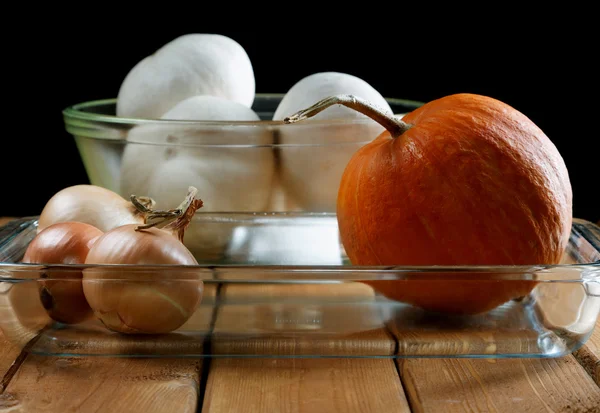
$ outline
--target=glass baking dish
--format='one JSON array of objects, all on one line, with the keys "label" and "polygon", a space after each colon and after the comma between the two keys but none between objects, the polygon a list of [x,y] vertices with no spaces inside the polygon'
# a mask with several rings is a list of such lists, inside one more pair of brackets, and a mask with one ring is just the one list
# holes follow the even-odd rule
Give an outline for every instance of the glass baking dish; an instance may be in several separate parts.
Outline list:
[{"label": "glass baking dish", "polygon": [[[558,357],[573,352],[585,343],[595,326],[600,309],[600,228],[582,219],[574,219],[569,245],[561,264],[552,266],[470,267],[359,267],[350,265],[339,240],[336,216],[330,213],[196,213],[190,226],[190,232],[212,229],[226,234],[225,252],[216,257],[190,241],[189,245],[201,264],[191,267],[153,266],[91,266],[23,264],[19,262],[28,244],[36,234],[37,217],[27,217],[10,222],[0,229],[0,326],[6,338],[29,353],[59,356],[262,357],[469,357],[497,358],[512,357]],[[126,305],[134,305],[144,290],[165,288],[202,289],[202,300],[177,329],[155,334],[126,333],[108,328],[116,315],[94,314],[83,320],[57,321],[53,317],[59,295],[48,298],[44,288],[52,281],[60,281],[72,289],[81,288],[81,270],[95,270],[113,274],[93,281],[130,291]],[[482,292],[526,282],[534,286],[528,294],[505,302],[483,314],[463,315],[432,312],[382,296],[369,285],[372,281],[395,283],[400,287],[422,286],[434,289],[442,286],[448,291],[458,285]],[[164,315],[161,308],[145,305],[144,313],[150,320]]]}]

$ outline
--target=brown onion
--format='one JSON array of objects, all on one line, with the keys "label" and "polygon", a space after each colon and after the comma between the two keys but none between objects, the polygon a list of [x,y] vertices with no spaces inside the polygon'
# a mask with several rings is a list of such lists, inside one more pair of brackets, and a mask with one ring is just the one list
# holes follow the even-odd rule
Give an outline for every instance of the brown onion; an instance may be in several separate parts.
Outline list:
[{"label": "brown onion", "polygon": [[[104,232],[89,224],[78,222],[63,222],[51,225],[39,232],[34,239],[30,242],[22,260],[23,263],[49,264],[83,264],[92,245]],[[81,322],[92,316],[92,312],[86,300],[81,284],[82,272],[78,269],[70,270],[61,268],[44,270],[43,279],[39,281],[39,291],[41,303],[53,320],[68,324]]]},{"label": "brown onion", "polygon": [[[87,256],[85,264],[101,264],[84,270],[83,289],[86,297],[95,314],[109,329],[124,333],[142,333],[153,334],[166,333],[177,329],[187,321],[199,305],[203,291],[203,283],[197,270],[184,267],[198,264],[195,258],[182,242],[184,233],[195,211],[202,206],[202,200],[193,199],[197,190],[191,187],[185,201],[176,210],[152,212],[148,217],[151,223],[146,225],[127,224],[106,232],[94,245]],[[157,269],[156,265],[167,265]],[[135,206],[137,198],[132,197]]]}]

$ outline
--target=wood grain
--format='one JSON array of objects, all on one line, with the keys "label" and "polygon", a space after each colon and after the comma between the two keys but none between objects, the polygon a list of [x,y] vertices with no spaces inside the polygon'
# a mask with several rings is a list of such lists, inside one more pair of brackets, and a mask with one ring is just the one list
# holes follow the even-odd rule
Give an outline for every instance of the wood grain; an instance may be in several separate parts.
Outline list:
[{"label": "wood grain", "polygon": [[354,355],[392,355],[396,344],[385,328],[372,288],[363,284],[350,282],[337,284],[262,284],[226,285],[222,287],[211,344],[212,353],[227,355],[276,355],[280,356],[303,355],[335,356]]},{"label": "wood grain", "polygon": [[591,336],[583,347],[575,352],[574,355],[579,362],[586,370],[600,387],[600,318],[597,322]]},{"label": "wood grain", "polygon": [[29,355],[9,384],[0,400],[0,405],[13,407],[11,412],[52,412],[79,411],[84,412],[107,411],[140,412],[196,412],[199,389],[201,361],[182,359],[76,358],[63,358]]},{"label": "wood grain", "polygon": [[332,413],[370,412],[385,413],[410,412],[392,359],[250,359],[224,359],[213,359],[211,366],[201,413],[257,412]]},{"label": "wood grain", "polygon": [[[20,348],[16,346],[5,338],[1,329],[0,331],[0,379],[2,379],[7,373],[19,355],[20,353]],[[4,391],[3,385],[0,384],[0,393]]]},{"label": "wood grain", "polygon": [[202,356],[207,350],[207,342],[209,338],[216,297],[216,286],[208,283],[205,287],[201,304],[188,321],[177,330],[171,333],[153,336],[125,335],[113,333],[97,320],[90,320],[77,325],[47,330],[37,338],[35,345],[35,351],[49,354],[64,354],[72,356],[80,355],[165,356],[181,355],[192,356]]},{"label": "wood grain", "polygon": [[[21,351],[19,347],[10,341],[5,337],[2,329],[0,327],[0,377],[4,377],[7,372]],[[16,219],[12,217],[0,217],[0,226],[2,226],[14,219]],[[8,293],[2,287],[2,292],[0,295],[4,295]],[[4,388],[0,388],[0,392],[2,392]],[[2,315],[4,320],[4,314],[0,311]],[[0,296],[0,303],[2,299]]]},{"label": "wood grain", "polygon": [[[347,283],[330,285],[308,284],[282,285],[284,284],[225,284],[221,289],[211,348],[215,354],[271,355],[286,356],[302,355],[323,356],[376,354],[383,355],[393,354],[395,344],[391,336],[386,332],[372,288],[360,283]],[[245,412],[266,411],[289,412],[409,412],[393,359],[295,358],[219,358],[212,360],[208,378],[202,412]]]},{"label": "wood grain", "polygon": [[525,312],[518,303],[511,303],[500,307],[488,313],[476,316],[461,317],[440,315],[423,311],[417,308],[406,306],[395,307],[396,312],[386,317],[386,324],[389,330],[398,342],[397,354],[403,357],[426,356],[442,357],[450,355],[457,356],[493,356],[531,354],[535,355],[539,354],[538,340],[539,336],[525,316]]},{"label": "wood grain", "polygon": [[49,318],[41,303],[37,300],[38,294],[36,282],[26,282],[16,283],[0,282],[0,379],[0,393],[2,393],[26,355],[25,351],[40,331],[48,322]]},{"label": "wood grain", "polygon": [[572,355],[555,359],[504,359],[496,360],[474,359],[406,359],[398,361],[399,370],[409,402],[413,412],[590,412],[598,412],[600,404],[600,389]]},{"label": "wood grain", "polygon": [[[0,408],[10,408],[12,412],[44,411],[49,412],[78,411],[178,412],[197,412],[202,362],[197,359],[106,357],[60,357],[29,354],[11,379],[0,397]],[[204,351],[204,341],[191,336],[188,340],[174,339],[169,335],[144,339],[108,334],[99,327],[95,330],[87,326],[44,331],[35,343],[36,351],[47,349],[51,351],[123,354],[160,352],[168,354],[195,351],[200,354]],[[215,296],[215,287],[208,286],[202,305],[184,327],[188,331],[209,330]],[[86,344],[69,346],[70,342]]]}]

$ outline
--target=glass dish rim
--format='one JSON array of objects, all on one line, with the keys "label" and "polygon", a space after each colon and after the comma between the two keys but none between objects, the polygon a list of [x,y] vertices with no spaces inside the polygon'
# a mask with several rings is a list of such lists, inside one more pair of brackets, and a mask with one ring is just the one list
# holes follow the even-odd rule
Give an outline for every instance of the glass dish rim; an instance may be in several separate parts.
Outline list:
[{"label": "glass dish rim", "polygon": [[[427,274],[434,274],[444,273],[444,279],[453,280],[448,274],[488,274],[494,277],[479,279],[496,281],[503,280],[550,282],[589,282],[600,283],[600,260],[591,262],[577,263],[506,265],[393,265],[368,266],[348,264],[337,265],[263,264],[200,263],[196,265],[146,264],[43,264],[0,261],[0,282],[21,282],[27,280],[48,280],[53,278],[43,276],[44,270],[61,271],[78,271],[97,268],[115,270],[140,271],[153,273],[167,270],[184,272],[206,272],[213,275],[221,271],[240,274],[249,271],[260,271],[266,277],[252,278],[248,277],[232,278],[209,278],[204,280],[222,282],[233,281],[241,283],[302,282],[336,282],[370,280],[428,280]],[[289,212],[246,213],[233,211],[231,212],[196,212],[198,216],[207,215],[289,215]],[[573,218],[573,222],[599,229],[598,225],[586,219]],[[551,273],[549,278],[537,279],[529,278],[530,273]],[[576,269],[583,277],[575,278],[559,271]],[[292,214],[315,215],[313,216],[336,215],[333,213],[320,213],[292,212]],[[30,275],[23,277],[12,277],[5,272],[25,273]],[[189,277],[184,278],[168,277],[169,281],[191,281]],[[23,220],[35,220],[38,216],[22,217]],[[118,278],[103,278],[103,280],[125,281]],[[80,280],[80,278],[60,278],[66,280]],[[278,275],[285,274],[284,278],[270,276]],[[300,276],[303,274],[313,275],[313,277]],[[144,281],[143,277],[135,281]],[[592,274],[585,271],[591,270]],[[366,275],[371,277],[361,278]]]},{"label": "glass dish rim", "polygon": [[[302,126],[306,123],[300,122],[293,124],[286,124],[282,121],[269,120],[247,121],[222,121],[190,120],[158,119],[149,119],[129,117],[119,117],[115,115],[99,114],[82,111],[85,109],[110,104],[116,104],[118,98],[112,98],[88,100],[69,105],[62,110],[63,117],[65,121],[71,120],[95,122],[111,124],[140,125],[144,124],[165,125],[171,125],[222,126],[252,126],[256,127],[279,126],[285,125],[287,127]],[[311,120],[310,126],[321,125],[350,124],[360,124],[368,121],[361,119],[354,119],[350,120],[346,119]],[[418,107],[426,103],[421,101],[408,99],[398,98],[384,97],[390,104],[394,104]],[[280,93],[256,93],[255,98],[277,98],[281,99],[286,94]]]}]

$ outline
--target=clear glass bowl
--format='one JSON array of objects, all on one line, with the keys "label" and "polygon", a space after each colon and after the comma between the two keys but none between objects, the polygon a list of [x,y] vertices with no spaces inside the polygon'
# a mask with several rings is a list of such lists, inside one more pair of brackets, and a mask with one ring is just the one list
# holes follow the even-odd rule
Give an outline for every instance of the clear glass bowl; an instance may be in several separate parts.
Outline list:
[{"label": "clear glass bowl", "polygon": [[[328,213],[204,213],[195,215],[190,227],[194,231],[207,225],[231,235],[224,255],[214,259],[196,251],[200,266],[37,265],[19,263],[27,246],[36,234],[37,217],[19,219],[0,228],[0,326],[6,338],[30,353],[61,356],[284,357],[476,357],[494,358],[515,357],[559,357],[577,350],[588,340],[600,312],[600,227],[575,218],[568,247],[561,264],[548,266],[451,267],[362,267],[349,265],[339,238],[335,215]],[[375,282],[395,284],[395,288],[418,288],[449,292],[446,298],[467,304],[469,299],[460,293],[471,287],[478,294],[492,294],[528,284],[529,292],[506,300],[483,314],[462,315],[430,311],[405,302],[387,299],[370,286]],[[184,298],[200,293],[200,303]]]},{"label": "clear glass bowl", "polygon": [[[291,211],[314,212],[334,212],[339,182],[344,168],[353,153],[360,147],[377,136],[384,128],[368,118],[349,120],[327,120],[311,119],[290,126],[271,119],[283,96],[275,94],[257,94],[252,109],[260,116],[261,121],[200,121],[128,119],[115,116],[116,99],[94,101],[74,105],[65,109],[63,115],[66,129],[74,138],[91,184],[111,189],[128,199],[131,194],[150,196],[157,201],[157,207],[177,207],[190,185],[199,189],[198,195],[204,202],[203,212],[272,212]],[[395,114],[402,115],[420,106],[421,102],[398,99],[387,99]]]}]

